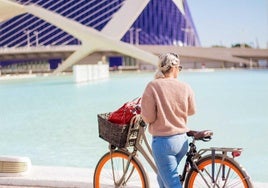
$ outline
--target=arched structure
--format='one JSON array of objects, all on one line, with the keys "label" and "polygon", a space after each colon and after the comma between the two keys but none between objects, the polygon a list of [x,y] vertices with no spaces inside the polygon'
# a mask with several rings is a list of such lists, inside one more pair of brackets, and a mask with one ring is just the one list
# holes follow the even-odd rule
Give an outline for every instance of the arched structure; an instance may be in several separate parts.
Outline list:
[{"label": "arched structure", "polygon": [[[97,51],[109,51],[114,52],[137,59],[147,63],[156,64],[157,58],[156,56],[133,46],[135,40],[135,44],[174,45],[198,45],[199,41],[188,8],[186,1],[180,0],[111,0],[89,1],[79,1],[71,0],[67,1],[59,0],[18,0],[15,2],[4,0],[1,2],[2,8],[0,16],[2,21],[1,26],[0,47],[11,48],[38,46],[80,45],[82,46],[63,62],[56,72],[61,72],[84,58]],[[12,8],[12,13],[9,12]]]},{"label": "arched structure", "polygon": [[[97,30],[109,34],[113,32],[113,37],[128,43],[151,45],[176,45],[199,46],[199,39],[194,25],[191,16],[186,0],[137,0],[135,4],[130,0],[98,0],[84,1],[70,0],[66,1],[62,0],[15,0],[20,5],[37,5],[45,9],[56,13],[70,19]],[[81,41],[54,25],[29,13],[25,13],[9,19],[1,23],[0,47],[14,47],[44,45],[71,45],[80,44]],[[115,17],[121,17],[117,19],[118,23],[111,21]],[[132,12],[131,19],[124,16]],[[122,24],[125,28],[120,30],[118,26],[122,28]],[[7,17],[11,13],[6,13]]]},{"label": "arched structure", "polygon": [[56,72],[62,71],[76,63],[96,63],[96,61],[91,61],[88,57],[100,60],[100,56],[107,55],[122,55],[155,65],[157,61],[156,55],[168,51],[179,52],[182,62],[189,66],[194,62],[194,68],[199,68],[197,61],[204,62],[208,61],[217,64],[232,66],[239,66],[243,64],[250,66],[256,64],[260,60],[267,60],[267,50],[259,49],[236,49],[206,48],[198,47],[199,43],[199,39],[190,15],[186,0],[92,0],[88,1],[80,0],[0,0],[0,68],[8,64],[26,66],[23,61],[44,60],[52,65],[58,65],[59,61],[62,62]]}]

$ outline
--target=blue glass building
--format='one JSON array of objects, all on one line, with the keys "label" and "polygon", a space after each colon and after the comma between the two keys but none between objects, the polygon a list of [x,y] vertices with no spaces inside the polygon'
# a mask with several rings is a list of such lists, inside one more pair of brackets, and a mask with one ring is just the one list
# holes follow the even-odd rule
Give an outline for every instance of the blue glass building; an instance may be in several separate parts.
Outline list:
[{"label": "blue glass building", "polygon": [[[133,44],[148,45],[167,45],[190,46],[200,46],[199,38],[190,13],[186,0],[150,0],[149,2],[140,15],[121,39],[121,41]],[[30,14],[24,14],[15,17],[4,22],[0,23],[0,48],[39,46],[75,45],[79,45],[81,41],[80,41],[69,34],[54,26]],[[57,13],[65,17],[76,21],[82,24],[93,28],[97,30],[101,31],[114,15],[127,0],[16,0],[16,2],[24,5],[35,4],[49,10]],[[175,2],[182,2],[183,7],[179,8]],[[0,60],[1,65],[8,64]]]}]

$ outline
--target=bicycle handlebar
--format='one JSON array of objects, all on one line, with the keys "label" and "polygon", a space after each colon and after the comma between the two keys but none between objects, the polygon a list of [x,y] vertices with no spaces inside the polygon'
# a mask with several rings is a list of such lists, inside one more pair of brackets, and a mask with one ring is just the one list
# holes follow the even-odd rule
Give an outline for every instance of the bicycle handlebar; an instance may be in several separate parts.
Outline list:
[{"label": "bicycle handlebar", "polygon": [[143,120],[141,116],[142,115],[137,115],[133,117],[133,121],[134,119],[133,123],[137,123],[142,127],[146,127],[147,125]]},{"label": "bicycle handlebar", "polygon": [[142,120],[141,119],[140,126],[142,127],[146,127],[147,124]]}]

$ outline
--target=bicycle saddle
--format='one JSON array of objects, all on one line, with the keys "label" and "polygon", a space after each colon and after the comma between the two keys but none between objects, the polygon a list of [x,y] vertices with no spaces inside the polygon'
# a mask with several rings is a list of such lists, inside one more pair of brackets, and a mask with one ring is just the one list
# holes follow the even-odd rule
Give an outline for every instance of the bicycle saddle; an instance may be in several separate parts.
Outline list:
[{"label": "bicycle saddle", "polygon": [[197,140],[204,140],[202,141],[210,140],[212,135],[213,135],[213,132],[210,130],[208,130],[198,131],[191,130],[186,133],[188,135],[186,136],[193,137]]}]

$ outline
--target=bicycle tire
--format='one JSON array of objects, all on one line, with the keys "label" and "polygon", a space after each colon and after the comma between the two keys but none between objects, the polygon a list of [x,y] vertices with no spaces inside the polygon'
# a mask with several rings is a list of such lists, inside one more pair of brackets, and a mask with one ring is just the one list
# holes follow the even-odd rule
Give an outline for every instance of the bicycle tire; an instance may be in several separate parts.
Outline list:
[{"label": "bicycle tire", "polygon": [[[253,188],[250,178],[244,169],[235,161],[231,158],[227,158],[223,159],[222,155],[218,154],[215,157],[215,167],[214,176],[215,181],[213,183],[212,172],[212,154],[201,158],[197,163],[198,168],[201,172],[199,174],[196,169],[191,169],[187,175],[184,188],[214,187],[219,188]],[[205,178],[202,178],[202,174],[203,176]]]},{"label": "bicycle tire", "polygon": [[[125,179],[121,184],[122,185],[118,185],[118,181],[122,178],[124,165],[126,165],[128,161],[129,155],[128,153],[121,151],[116,151],[112,152],[112,154],[109,152],[104,155],[99,161],[95,169],[93,183],[94,188],[113,187],[121,187],[144,188],[148,188],[149,184],[146,173],[139,160],[135,157],[131,160],[130,165],[126,174]],[[113,163],[114,171],[112,169],[112,161]],[[114,177],[115,175],[115,180],[113,180],[113,175]]]}]

